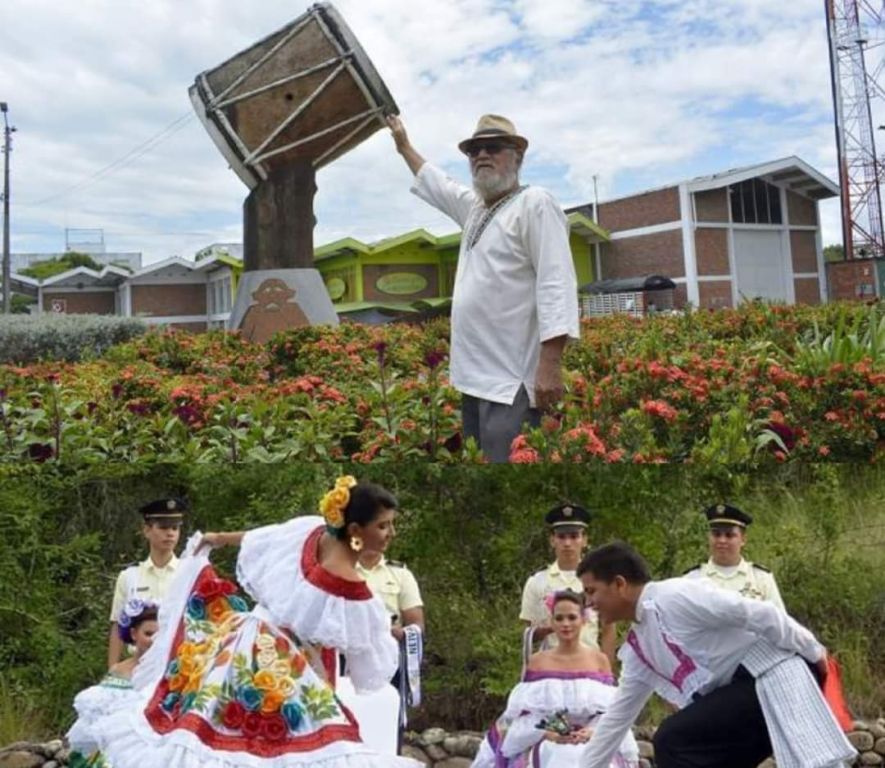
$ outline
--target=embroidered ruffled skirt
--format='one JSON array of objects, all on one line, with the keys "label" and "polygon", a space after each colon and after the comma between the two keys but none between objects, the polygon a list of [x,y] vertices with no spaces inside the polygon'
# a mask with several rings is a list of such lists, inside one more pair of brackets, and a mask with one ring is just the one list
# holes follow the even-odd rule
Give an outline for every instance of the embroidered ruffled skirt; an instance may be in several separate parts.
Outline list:
[{"label": "embroidered ruffled skirt", "polygon": [[[613,699],[616,689],[611,675],[597,672],[536,672],[528,671],[524,680],[511,691],[505,711],[491,727],[482,743],[471,768],[574,768],[580,764],[580,758],[586,744],[556,744],[545,738],[545,731],[538,727],[542,719],[548,719],[563,713],[574,727],[592,726]],[[632,734],[627,734],[611,763],[611,768],[635,768],[638,764],[638,748]]]},{"label": "embroidered ruffled skirt", "polygon": [[339,701],[328,681],[333,678],[336,653],[330,648],[306,643],[261,604],[250,610],[232,583],[218,578],[205,555],[186,558],[161,610],[161,631],[137,672],[135,686],[146,686],[147,705],[102,720],[101,750],[115,768],[337,768],[414,768],[414,761],[376,753],[361,742],[359,725],[351,712]]}]

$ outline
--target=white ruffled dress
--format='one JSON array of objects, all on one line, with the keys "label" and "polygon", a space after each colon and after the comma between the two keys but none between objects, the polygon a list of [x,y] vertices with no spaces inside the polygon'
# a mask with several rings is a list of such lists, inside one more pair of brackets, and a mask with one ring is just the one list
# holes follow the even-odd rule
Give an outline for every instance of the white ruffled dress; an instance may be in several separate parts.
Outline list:
[{"label": "white ruffled dress", "polygon": [[[573,768],[580,765],[580,757],[586,744],[557,744],[546,739],[544,730],[537,727],[541,720],[566,710],[569,721],[575,726],[582,727],[593,724],[613,700],[616,690],[614,679],[609,673],[585,672],[527,671],[524,679],[511,691],[505,711],[491,727],[482,743],[471,768]],[[638,748],[632,733],[628,733],[611,763],[611,768],[636,768],[639,759]]]},{"label": "white ruffled dress", "polygon": [[99,683],[83,690],[74,697],[73,707],[77,713],[77,719],[67,733],[65,737],[71,750],[70,762],[71,766],[93,766],[97,768],[105,764],[99,751],[99,740],[96,725],[101,719],[116,712],[134,707],[140,697],[129,679],[109,672]]},{"label": "white ruffled dress", "polygon": [[397,668],[398,654],[385,609],[364,582],[350,582],[328,572],[318,562],[318,548],[324,525],[321,517],[308,516],[250,531],[243,539],[237,564],[237,579],[257,604],[252,610],[234,593],[235,587],[216,575],[205,554],[193,555],[200,536],[193,536],[159,612],[160,631],[134,673],[133,684],[147,695],[147,705],[102,720],[100,745],[107,760],[117,768],[422,768],[413,760],[376,753],[361,741],[357,720],[333,693],[338,651],[344,654],[356,690],[372,690],[386,684]]}]

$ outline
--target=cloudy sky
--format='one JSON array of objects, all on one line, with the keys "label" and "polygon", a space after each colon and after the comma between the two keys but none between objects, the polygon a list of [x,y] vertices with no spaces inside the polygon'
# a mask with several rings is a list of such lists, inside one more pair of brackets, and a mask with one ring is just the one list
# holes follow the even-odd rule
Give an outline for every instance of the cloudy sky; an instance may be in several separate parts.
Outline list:
[{"label": "cloudy sky", "polygon": [[[492,111],[509,116],[531,141],[524,180],[551,188],[565,206],[592,201],[594,173],[602,200],[700,175],[796,154],[835,180],[835,148],[823,2],[817,0],[338,0],[335,4],[368,53],[398,103],[414,144],[424,155],[466,181],[466,164],[454,145],[473,131],[478,115]],[[12,251],[62,251],[66,228],[103,228],[108,251],[142,251],[146,263],[173,255],[188,257],[210,242],[241,241],[241,207],[246,191],[194,116],[186,91],[194,78],[297,17],[309,7],[307,0],[138,0],[6,0],[0,4],[0,95],[16,128],[12,166]],[[445,235],[453,225],[408,193],[410,176],[385,130],[318,174],[316,245],[347,236],[372,241],[420,227]],[[841,240],[835,203],[823,204],[825,243]]]}]

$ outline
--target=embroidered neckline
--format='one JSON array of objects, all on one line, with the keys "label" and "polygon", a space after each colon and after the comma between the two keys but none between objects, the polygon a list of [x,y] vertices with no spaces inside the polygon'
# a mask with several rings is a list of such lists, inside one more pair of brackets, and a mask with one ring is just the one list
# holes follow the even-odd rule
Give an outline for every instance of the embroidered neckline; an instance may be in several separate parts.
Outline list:
[{"label": "embroidered neckline", "polygon": [[498,212],[528,187],[524,185],[514,190],[510,193],[503,197],[486,210],[478,222],[475,222],[471,228],[466,239],[468,250],[472,249],[476,244],[490,223]]}]

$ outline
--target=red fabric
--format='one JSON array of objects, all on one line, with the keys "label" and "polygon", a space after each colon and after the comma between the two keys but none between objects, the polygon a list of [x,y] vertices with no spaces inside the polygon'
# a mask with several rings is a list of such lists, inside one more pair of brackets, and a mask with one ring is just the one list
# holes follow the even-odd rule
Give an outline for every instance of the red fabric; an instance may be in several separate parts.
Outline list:
[{"label": "red fabric", "polygon": [[841,677],[841,670],[835,658],[828,656],[827,663],[827,674],[823,684],[823,694],[840,727],[846,733],[852,731],[854,721],[848,708],[844,695]]},{"label": "red fabric", "polygon": [[372,600],[372,593],[365,581],[349,581],[333,574],[321,566],[317,555],[320,537],[325,529],[321,526],[311,533],[306,540],[302,553],[301,565],[304,576],[310,583],[329,594],[351,600]]}]

